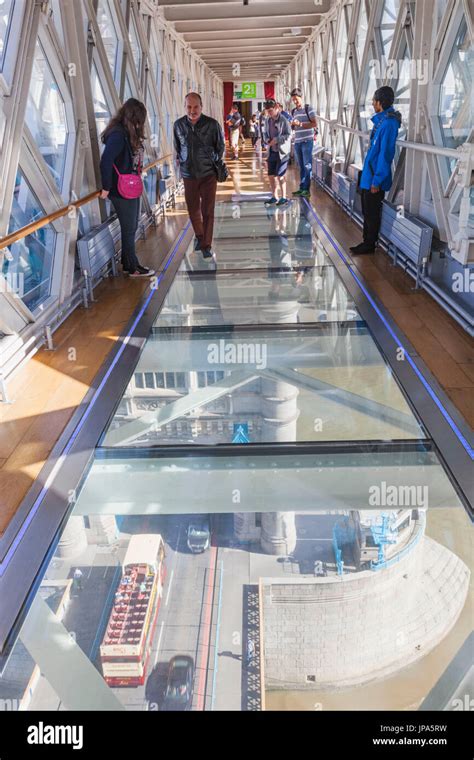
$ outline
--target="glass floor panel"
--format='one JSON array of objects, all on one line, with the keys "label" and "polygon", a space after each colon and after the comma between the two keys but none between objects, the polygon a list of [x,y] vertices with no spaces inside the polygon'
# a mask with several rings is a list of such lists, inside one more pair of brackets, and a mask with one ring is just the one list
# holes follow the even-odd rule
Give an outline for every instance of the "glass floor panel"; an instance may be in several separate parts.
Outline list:
[{"label": "glass floor panel", "polygon": [[424,434],[365,326],[328,324],[321,329],[296,328],[290,331],[257,329],[248,331],[230,330],[197,332],[183,328],[155,328],[143,350],[132,379],[102,440],[102,446],[147,446],[167,444],[217,444],[232,443],[240,428],[246,431],[248,441],[257,443],[319,441],[421,439]]},{"label": "glass floor panel", "polygon": [[348,293],[334,267],[305,267],[301,269],[251,271],[247,274],[223,273],[178,274],[171,287],[156,323],[157,327],[169,326],[230,325],[238,324],[336,322],[360,319],[352,299]]},{"label": "glass floor panel", "polygon": [[[441,679],[448,667],[470,671],[470,650],[465,646],[472,629],[472,532],[467,515],[433,445],[332,266],[320,235],[309,227],[297,202],[285,212],[267,212],[259,201],[217,205],[216,271],[187,273],[209,267],[190,247],[130,377],[87,468],[71,486],[70,513],[0,679],[0,702],[21,710],[354,710],[392,710],[447,709]],[[289,251],[304,237],[309,263],[298,269],[295,255],[279,264],[267,235],[275,235],[285,227]]]},{"label": "glass floor panel", "polygon": [[204,271],[257,268],[299,268],[307,266],[332,266],[332,263],[318,234],[304,214],[298,203],[294,202],[285,210],[271,208],[267,209],[260,203],[245,202],[238,204],[218,204],[216,208],[216,217],[213,249],[217,252],[216,260],[204,260],[201,254],[194,252],[194,244],[190,245],[181,268],[190,271]]}]

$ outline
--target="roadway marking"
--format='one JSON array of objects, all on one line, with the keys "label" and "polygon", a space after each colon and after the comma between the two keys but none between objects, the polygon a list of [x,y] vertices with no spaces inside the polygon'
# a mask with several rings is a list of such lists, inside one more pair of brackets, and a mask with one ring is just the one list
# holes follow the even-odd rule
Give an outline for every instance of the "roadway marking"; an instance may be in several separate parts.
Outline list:
[{"label": "roadway marking", "polygon": [[198,699],[197,710],[205,710],[205,704],[204,684],[207,672],[206,662],[209,654],[211,633],[212,606],[212,599],[214,591],[217,559],[217,545],[212,545],[210,551],[209,576],[208,590],[205,604],[206,608],[203,630],[208,634],[205,636],[206,642],[203,646],[199,670]]},{"label": "roadway marking", "polygon": [[162,636],[164,627],[164,620],[161,624],[159,638],[158,640],[156,654],[154,662],[154,668],[156,667],[158,658],[161,641]]},{"label": "roadway marking", "polygon": [[171,572],[170,579],[169,581],[167,594],[165,602],[165,608],[168,604],[169,598],[173,580],[174,574],[174,567]]}]

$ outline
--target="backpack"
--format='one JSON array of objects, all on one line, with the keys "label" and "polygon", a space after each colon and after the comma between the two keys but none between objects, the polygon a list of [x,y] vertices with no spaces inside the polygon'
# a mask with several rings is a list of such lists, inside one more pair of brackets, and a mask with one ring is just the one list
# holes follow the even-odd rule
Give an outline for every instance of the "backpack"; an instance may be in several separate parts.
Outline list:
[{"label": "backpack", "polygon": [[[308,121],[308,122],[312,122],[311,121],[309,114],[309,104],[304,104],[304,107]],[[294,114],[297,109],[296,107],[292,109],[291,113],[292,119],[294,116]],[[315,134],[318,134],[318,131],[316,127],[313,127],[314,131],[315,129]]]},{"label": "backpack", "polygon": [[244,127],[245,127],[246,123],[246,119],[241,114],[241,126]]}]

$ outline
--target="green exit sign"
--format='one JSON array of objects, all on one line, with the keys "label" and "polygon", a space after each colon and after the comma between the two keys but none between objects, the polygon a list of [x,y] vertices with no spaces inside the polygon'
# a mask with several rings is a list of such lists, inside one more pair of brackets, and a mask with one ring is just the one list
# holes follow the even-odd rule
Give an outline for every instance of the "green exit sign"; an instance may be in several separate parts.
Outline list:
[{"label": "green exit sign", "polygon": [[241,99],[242,97],[242,92],[240,91],[238,91],[234,93],[235,98],[237,99]]},{"label": "green exit sign", "polygon": [[257,98],[257,87],[256,82],[242,82],[242,98]]}]

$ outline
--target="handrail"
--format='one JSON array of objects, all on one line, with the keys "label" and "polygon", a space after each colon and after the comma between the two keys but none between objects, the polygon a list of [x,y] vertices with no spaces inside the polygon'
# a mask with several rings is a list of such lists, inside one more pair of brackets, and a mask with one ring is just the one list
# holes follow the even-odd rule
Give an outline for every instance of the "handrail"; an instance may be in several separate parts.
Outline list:
[{"label": "handrail", "polygon": [[[101,190],[97,190],[84,197],[70,203],[66,206],[59,209],[39,219],[0,239],[0,250],[9,246],[33,233],[57,219],[70,213],[72,207],[78,208],[92,201],[100,196]],[[150,170],[166,159],[172,157],[172,152],[157,159],[143,168],[144,173]]]},{"label": "handrail", "polygon": [[[429,153],[455,158],[461,158],[458,149],[448,148],[427,143],[420,143],[397,139],[396,144],[402,147]],[[316,114],[316,118],[330,125],[334,128],[338,128],[356,135],[367,138],[369,137],[369,132],[366,132],[349,127],[345,125],[326,118]]]}]

